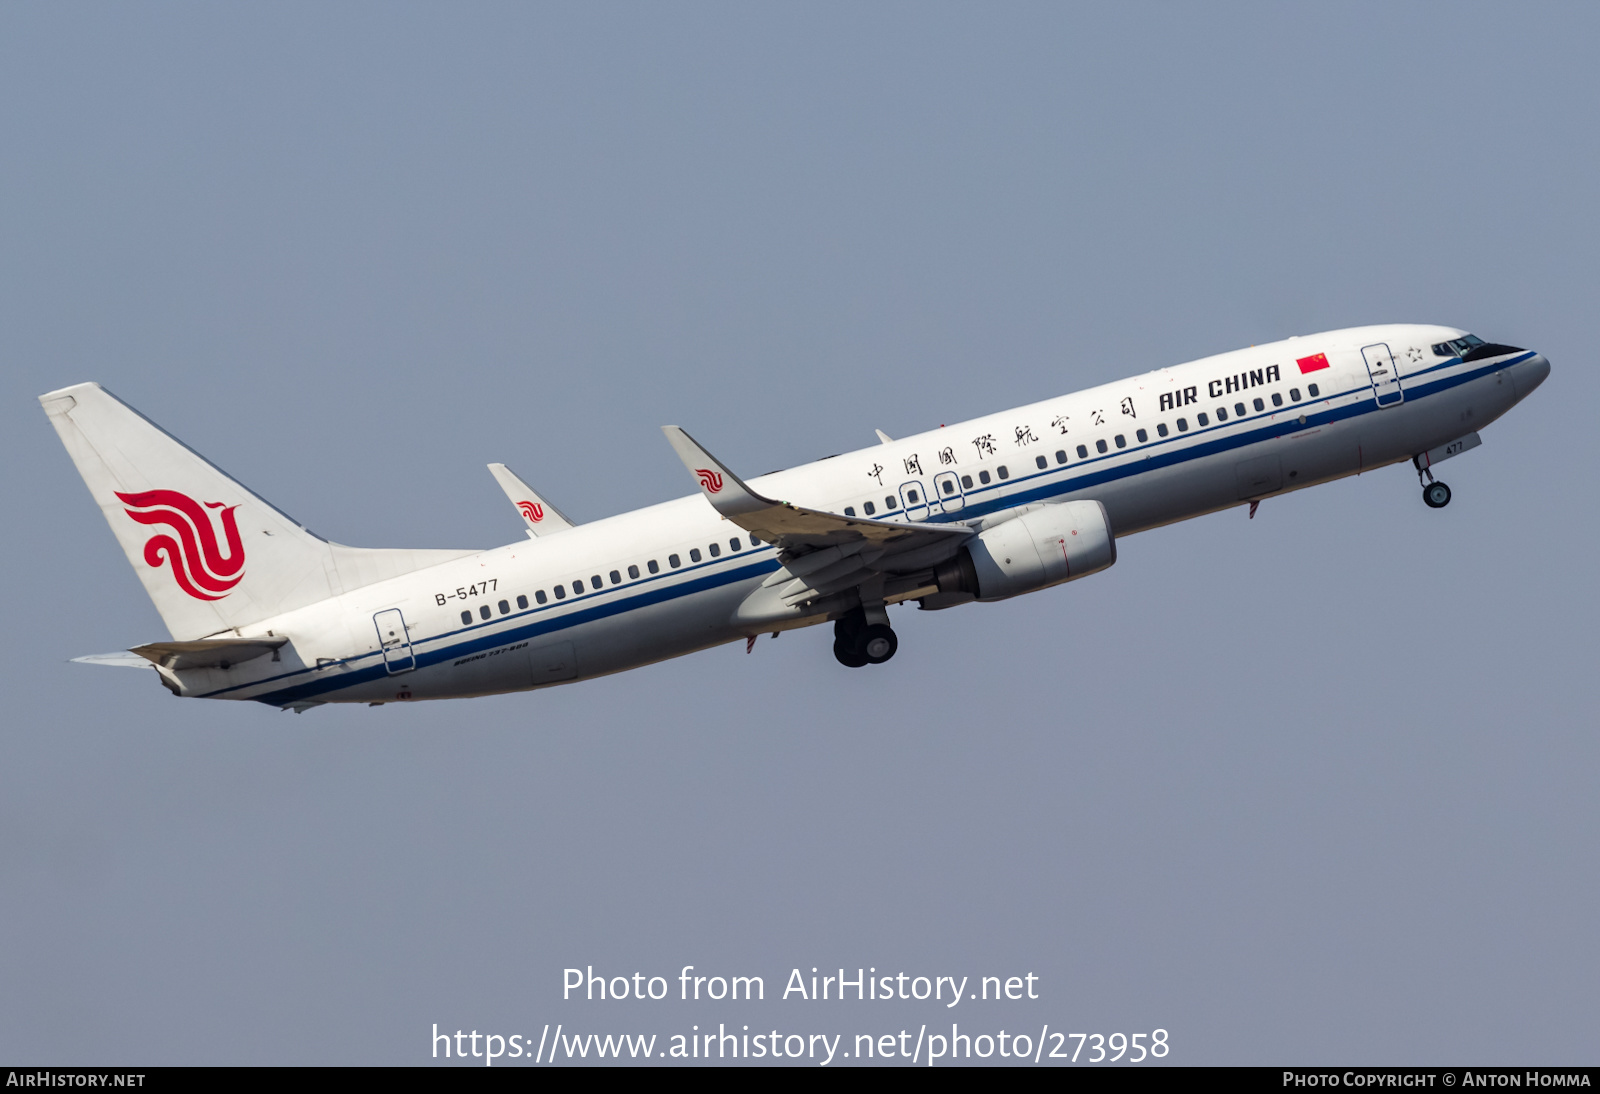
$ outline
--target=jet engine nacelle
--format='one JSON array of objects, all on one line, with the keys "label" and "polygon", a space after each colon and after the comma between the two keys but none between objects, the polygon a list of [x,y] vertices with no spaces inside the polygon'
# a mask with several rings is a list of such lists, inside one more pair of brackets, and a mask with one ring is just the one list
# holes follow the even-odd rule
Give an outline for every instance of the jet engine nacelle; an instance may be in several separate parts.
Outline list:
[{"label": "jet engine nacelle", "polygon": [[941,600],[952,604],[965,596],[984,601],[1000,600],[1093,574],[1111,566],[1116,561],[1116,547],[1104,507],[1099,501],[1072,501],[1038,506],[984,530],[966,544],[955,557],[936,568],[935,575]]}]

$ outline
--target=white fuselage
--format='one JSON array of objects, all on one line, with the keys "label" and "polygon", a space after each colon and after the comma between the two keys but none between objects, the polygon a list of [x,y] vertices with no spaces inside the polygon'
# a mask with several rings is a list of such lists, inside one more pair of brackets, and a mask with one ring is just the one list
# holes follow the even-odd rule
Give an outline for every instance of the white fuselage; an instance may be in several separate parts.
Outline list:
[{"label": "white fuselage", "polygon": [[[1118,537],[1404,460],[1472,433],[1501,415],[1542,379],[1549,366],[1534,352],[1467,362],[1434,354],[1431,346],[1463,335],[1455,328],[1398,325],[1349,329],[1259,346],[1148,373],[752,479],[751,489],[811,509],[901,521],[963,522],[1031,503],[1089,499],[1101,502]],[[450,561],[244,627],[241,636],[286,635],[291,641],[276,654],[226,668],[162,671],[181,694],[295,705],[430,699],[520,690],[612,673],[750,636],[734,616],[743,600],[780,566],[776,551],[722,517],[698,494]],[[1374,376],[1363,347],[1387,346],[1395,374]]]}]

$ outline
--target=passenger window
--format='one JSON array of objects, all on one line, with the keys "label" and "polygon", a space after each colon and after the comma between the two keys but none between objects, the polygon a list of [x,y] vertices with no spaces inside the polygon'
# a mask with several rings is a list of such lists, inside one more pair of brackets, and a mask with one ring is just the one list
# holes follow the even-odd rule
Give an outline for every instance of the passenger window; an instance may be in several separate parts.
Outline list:
[{"label": "passenger window", "polygon": [[1220,406],[1215,409],[1216,418],[1220,422],[1227,421],[1228,415],[1226,408]]},{"label": "passenger window", "polygon": [[1197,424],[1203,428],[1209,425],[1208,415],[1203,412],[1199,412],[1197,415]]},{"label": "passenger window", "polygon": [[680,556],[674,553],[670,555],[668,559],[669,565],[673,568],[679,568],[681,564]]},{"label": "passenger window", "polygon": [[1141,428],[1136,431],[1136,438],[1139,443],[1144,443],[1148,441],[1148,434],[1146,430]]},{"label": "passenger window", "polygon": [[1168,426],[1164,423],[1158,423],[1157,428],[1157,433],[1159,437],[1164,437],[1168,436],[1169,432]]},{"label": "passenger window", "polygon": [[1046,469],[1048,465],[1048,462],[1045,456],[1040,455],[1036,457],[1036,466],[1040,469]]},{"label": "passenger window", "polygon": [[1058,464],[1064,464],[1068,462],[1068,457],[1065,450],[1058,450],[1055,454],[1055,459]]},{"label": "passenger window", "polygon": [[1277,407],[1281,407],[1283,404],[1283,398],[1281,394],[1276,392],[1271,395],[1272,406]]},{"label": "passenger window", "polygon": [[567,594],[565,587],[562,585],[558,584],[554,586],[554,594],[557,600],[561,600],[565,598]]},{"label": "passenger window", "polygon": [[620,584],[622,579],[620,573],[616,570],[611,570],[608,575],[610,580],[613,585]]},{"label": "passenger window", "polygon": [[1079,444],[1076,449],[1077,454],[1080,459],[1084,459],[1088,457],[1088,451],[1086,446]]},{"label": "passenger window", "polygon": [[872,501],[866,501],[863,506],[865,515],[871,517],[876,511],[876,507]]},{"label": "passenger window", "polygon": [[590,586],[593,591],[600,591],[603,587],[603,583],[600,575],[597,574],[592,576],[590,580]]},{"label": "passenger window", "polygon": [[649,573],[654,574],[659,573],[659,565],[657,560],[652,559],[647,562],[647,569]]},{"label": "passenger window", "polygon": [[980,470],[979,475],[979,482],[982,484],[987,484],[991,481],[991,477],[988,471],[984,470]]},{"label": "passenger window", "polygon": [[1009,470],[1005,465],[1001,465],[997,469],[996,473],[1001,480],[1005,480],[1009,478]]},{"label": "passenger window", "polygon": [[1292,402],[1299,402],[1301,399],[1301,394],[1298,388],[1291,388],[1289,394]]},{"label": "passenger window", "polygon": [[1119,449],[1126,447],[1126,439],[1124,435],[1119,434],[1114,436],[1115,446]]},{"label": "passenger window", "polygon": [[698,548],[694,548],[690,550],[690,561],[696,563],[700,562],[702,558],[702,554]]},{"label": "passenger window", "polygon": [[631,581],[640,578],[640,571],[638,565],[629,565],[627,573]]},{"label": "passenger window", "polygon": [[952,481],[947,479],[942,482],[942,487],[944,495],[954,495],[956,488],[956,484]]},{"label": "passenger window", "polygon": [[470,625],[471,621],[471,611],[461,611],[461,620],[463,625]]},{"label": "passenger window", "polygon": [[892,511],[896,509],[898,504],[897,499],[893,496],[886,496],[885,501],[885,506],[886,510]]},{"label": "passenger window", "polygon": [[575,595],[580,594],[584,592],[584,585],[581,579],[575,579],[572,583],[573,591]]},{"label": "passenger window", "polygon": [[962,475],[960,480],[963,488],[969,490],[973,488],[973,478],[969,475]]},{"label": "passenger window", "polygon": [[738,536],[730,539],[729,543],[730,551],[736,553],[740,551],[742,546],[742,543]]},{"label": "passenger window", "polygon": [[509,614],[510,610],[510,606],[507,600],[499,600],[497,607],[501,615]]},{"label": "passenger window", "polygon": [[[710,553],[713,558],[720,557],[721,551],[720,544],[716,542],[710,543],[708,548]],[[850,515],[854,515],[852,512]]]},{"label": "passenger window", "polygon": [[1098,439],[1095,443],[1097,452],[1102,454],[1108,452],[1108,447],[1107,442],[1103,439]]},{"label": "passenger window", "polygon": [[526,595],[519,595],[516,602],[519,609],[527,609],[529,606],[529,602]]},{"label": "passenger window", "polygon": [[847,506],[844,510],[844,515],[851,517],[857,515],[853,506]]},{"label": "passenger window", "polygon": [[535,601],[539,604],[545,604],[548,600],[546,593],[542,590],[537,590],[535,594]]},{"label": "passenger window", "polygon": [[1234,409],[1237,416],[1243,418],[1247,413],[1245,404],[1241,403],[1236,403]]},{"label": "passenger window", "polygon": [[1311,398],[1316,398],[1320,397],[1319,387],[1316,383],[1308,384],[1308,393]]},{"label": "passenger window", "polygon": [[1186,418],[1181,418],[1176,420],[1176,426],[1179,432],[1186,432],[1188,429],[1188,424]]},{"label": "passenger window", "polygon": [[480,606],[479,610],[479,614],[482,619],[486,620],[490,619],[492,614],[490,607],[486,604]]},{"label": "passenger window", "polygon": [[755,535],[751,535],[749,538],[751,548],[755,548],[760,546],[760,542]]}]

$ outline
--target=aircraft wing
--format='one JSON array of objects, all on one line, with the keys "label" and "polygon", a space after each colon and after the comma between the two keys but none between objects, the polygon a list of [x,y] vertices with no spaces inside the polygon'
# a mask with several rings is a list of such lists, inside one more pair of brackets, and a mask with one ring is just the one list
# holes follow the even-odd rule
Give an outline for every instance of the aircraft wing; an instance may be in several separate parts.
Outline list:
[{"label": "aircraft wing", "polygon": [[505,465],[501,463],[489,463],[488,468],[508,497],[516,507],[525,524],[525,530],[530,537],[553,534],[574,527],[574,523],[554,506],[539,495]]},{"label": "aircraft wing", "polygon": [[[894,574],[926,569],[955,554],[961,544],[976,533],[967,526],[886,521],[846,516],[815,510],[759,495],[678,426],[663,426],[663,431],[687,468],[695,475],[703,495],[724,518],[778,548],[784,568],[765,581],[787,605],[801,604],[853,588],[871,586]],[[863,597],[871,596],[869,588],[863,588]]]}]

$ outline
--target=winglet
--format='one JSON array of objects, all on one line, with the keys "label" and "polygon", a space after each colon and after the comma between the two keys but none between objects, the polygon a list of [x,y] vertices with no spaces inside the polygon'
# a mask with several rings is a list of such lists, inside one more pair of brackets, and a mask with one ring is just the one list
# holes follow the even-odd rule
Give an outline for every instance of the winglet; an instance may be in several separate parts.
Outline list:
[{"label": "winglet", "polygon": [[500,463],[489,463],[488,469],[517,509],[524,522],[527,533],[530,537],[553,534],[574,527],[573,522],[551,504],[534,491],[505,465]]},{"label": "winglet", "polygon": [[666,425],[661,428],[681,460],[696,478],[703,494],[715,509],[725,517],[733,517],[774,507],[782,503],[761,496],[751,491],[747,485],[677,425]]}]

